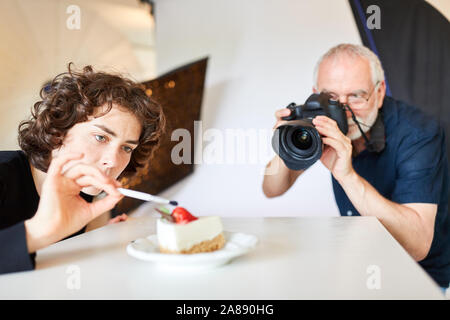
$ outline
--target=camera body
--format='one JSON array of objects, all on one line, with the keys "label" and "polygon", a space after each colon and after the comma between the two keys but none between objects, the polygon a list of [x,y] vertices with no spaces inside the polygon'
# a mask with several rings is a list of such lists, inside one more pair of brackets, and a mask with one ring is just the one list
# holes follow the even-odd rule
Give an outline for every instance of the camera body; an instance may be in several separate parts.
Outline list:
[{"label": "camera body", "polygon": [[326,116],[336,121],[339,128],[346,135],[348,131],[347,117],[345,110],[346,106],[335,100],[332,100],[330,95],[326,93],[312,94],[306,101],[304,105],[298,105],[292,103],[286,107],[292,111],[290,115],[281,119],[290,121],[289,122],[277,128],[272,138],[272,145],[275,151],[284,162],[289,169],[296,170],[303,170],[309,167],[317,161],[321,157],[323,149],[323,143],[320,135],[311,122],[317,116],[321,115]]}]

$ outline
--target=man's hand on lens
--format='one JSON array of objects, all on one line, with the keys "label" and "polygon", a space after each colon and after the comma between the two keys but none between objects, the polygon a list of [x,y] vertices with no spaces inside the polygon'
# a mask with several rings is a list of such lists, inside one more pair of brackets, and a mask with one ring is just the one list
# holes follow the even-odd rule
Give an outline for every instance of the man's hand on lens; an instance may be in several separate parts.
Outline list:
[{"label": "man's hand on lens", "polygon": [[354,170],[352,166],[351,155],[352,157],[352,144],[350,139],[342,133],[335,121],[325,116],[318,116],[313,119],[313,123],[315,127],[322,136],[322,140],[325,146],[320,160],[332,173],[336,180],[341,181],[346,177],[351,174]]}]

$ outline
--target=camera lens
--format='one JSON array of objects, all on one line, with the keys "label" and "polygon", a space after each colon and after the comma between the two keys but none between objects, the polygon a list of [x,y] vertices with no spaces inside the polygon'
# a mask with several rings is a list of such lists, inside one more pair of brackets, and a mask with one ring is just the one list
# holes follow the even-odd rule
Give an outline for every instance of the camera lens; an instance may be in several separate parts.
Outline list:
[{"label": "camera lens", "polygon": [[320,134],[309,119],[293,120],[285,125],[278,127],[273,136],[272,141],[272,145],[275,151],[284,162],[289,169],[296,170],[302,170],[307,168],[316,162],[322,156],[322,148],[323,146]]},{"label": "camera lens", "polygon": [[306,130],[302,128],[294,131],[291,137],[294,146],[302,150],[306,150],[310,148],[312,145],[312,138],[310,133]]}]

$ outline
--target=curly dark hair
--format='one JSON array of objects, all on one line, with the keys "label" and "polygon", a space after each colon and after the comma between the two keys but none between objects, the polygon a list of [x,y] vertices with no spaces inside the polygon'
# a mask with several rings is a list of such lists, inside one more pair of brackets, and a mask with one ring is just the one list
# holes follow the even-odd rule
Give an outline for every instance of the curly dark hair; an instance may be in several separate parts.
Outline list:
[{"label": "curly dark hair", "polygon": [[142,86],[120,75],[101,72],[95,72],[91,66],[85,66],[81,72],[72,70],[70,62],[67,72],[59,74],[49,83],[41,88],[40,93],[41,101],[36,102],[32,109],[30,119],[20,122],[18,140],[21,148],[30,160],[32,165],[42,171],[47,172],[51,159],[52,151],[60,147],[69,129],[78,123],[87,121],[89,116],[92,116],[98,107],[107,106],[107,110],[95,117],[102,116],[109,112],[114,104],[125,109],[135,115],[142,125],[142,130],[137,148],[133,150],[129,164],[118,178],[131,178],[137,174],[139,168],[144,168],[152,156],[160,141],[165,128],[165,118],[161,106],[154,100],[147,96]]}]

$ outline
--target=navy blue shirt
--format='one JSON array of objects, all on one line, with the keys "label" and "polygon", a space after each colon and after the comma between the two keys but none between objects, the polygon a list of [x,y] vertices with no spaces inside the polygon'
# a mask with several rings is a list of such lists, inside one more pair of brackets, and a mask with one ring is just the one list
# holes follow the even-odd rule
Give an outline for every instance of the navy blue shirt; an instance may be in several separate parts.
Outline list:
[{"label": "navy blue shirt", "polygon": [[[441,287],[448,287],[450,280],[450,220],[448,207],[449,191],[449,173],[444,129],[439,125],[437,120],[427,115],[419,109],[386,96],[377,120],[371,131],[371,139],[375,148],[370,151],[366,149],[352,159],[353,167],[358,174],[365,179],[384,197],[396,203],[432,203],[438,205],[433,238],[430,250],[427,256],[419,263]],[[354,207],[338,182],[332,177],[333,187],[336,201],[341,215],[346,216],[360,216],[359,212]]]}]

